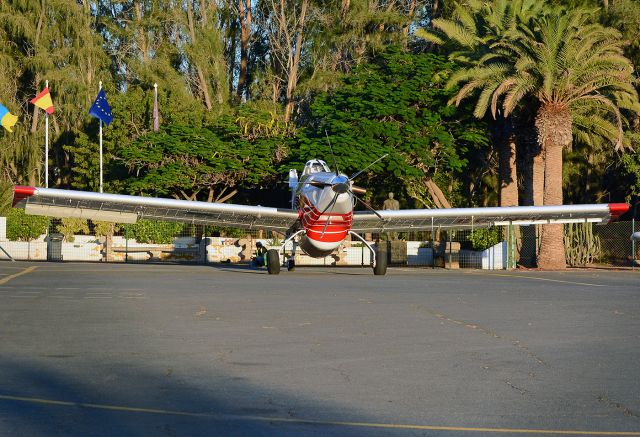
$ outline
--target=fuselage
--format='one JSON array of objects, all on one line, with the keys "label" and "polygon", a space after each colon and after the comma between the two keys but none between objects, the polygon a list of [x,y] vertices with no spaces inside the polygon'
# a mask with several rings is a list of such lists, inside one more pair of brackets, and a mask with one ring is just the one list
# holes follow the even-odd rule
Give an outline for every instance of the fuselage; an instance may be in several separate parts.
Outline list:
[{"label": "fuselage", "polygon": [[327,256],[337,248],[346,237],[352,225],[354,200],[350,191],[351,183],[346,175],[330,171],[323,161],[314,160],[308,162],[299,181],[296,193],[296,204],[300,225],[306,232],[299,242],[300,247],[308,254],[313,257],[320,257]]}]

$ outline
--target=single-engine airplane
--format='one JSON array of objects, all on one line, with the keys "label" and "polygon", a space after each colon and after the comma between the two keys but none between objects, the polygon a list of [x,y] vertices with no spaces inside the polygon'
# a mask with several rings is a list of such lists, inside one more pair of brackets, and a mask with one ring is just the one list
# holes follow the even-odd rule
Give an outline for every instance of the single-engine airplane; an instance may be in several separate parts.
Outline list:
[{"label": "single-engine airplane", "polygon": [[[267,269],[269,274],[279,274],[282,264],[292,271],[297,245],[311,257],[324,257],[336,249],[348,235],[362,241],[371,252],[371,265],[375,275],[385,275],[387,267],[386,258],[357,233],[432,230],[447,228],[478,228],[496,225],[518,225],[589,222],[599,223],[614,220],[630,208],[622,203],[577,205],[426,209],[376,210],[357,197],[367,191],[354,185],[353,181],[364,169],[350,177],[336,170],[332,171],[323,160],[314,159],[307,162],[299,178],[295,169],[289,172],[289,185],[292,189],[292,208],[288,209],[112,194],[20,186],[14,188],[13,206],[24,208],[27,214],[61,217],[74,217],[123,223],[134,223],[141,218],[219,226],[277,231],[287,236],[280,249],[270,249],[267,254]],[[292,255],[281,263],[280,256],[289,242],[293,243]],[[366,211],[353,211],[358,200],[366,207]]]}]

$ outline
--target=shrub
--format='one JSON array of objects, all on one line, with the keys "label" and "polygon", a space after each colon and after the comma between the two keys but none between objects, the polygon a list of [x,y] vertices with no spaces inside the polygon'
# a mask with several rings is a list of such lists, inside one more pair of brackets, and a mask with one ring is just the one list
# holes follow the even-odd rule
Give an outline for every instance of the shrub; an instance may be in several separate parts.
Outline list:
[{"label": "shrub", "polygon": [[7,218],[7,237],[9,240],[30,241],[39,237],[40,235],[45,234],[49,225],[49,218],[41,216],[27,215],[23,209],[13,208],[8,211]]},{"label": "shrub", "polygon": [[501,241],[501,235],[500,228],[496,227],[491,227],[489,228],[475,229],[471,234],[469,238],[472,244],[472,250],[477,251],[482,251],[487,249],[495,245]]},{"label": "shrub", "polygon": [[89,227],[86,219],[69,217],[61,218],[61,224],[57,226],[57,230],[64,235],[64,240],[70,242],[74,242],[74,234],[82,234],[87,235],[89,232]]},{"label": "shrub", "polygon": [[98,221],[92,221],[93,228],[93,232],[96,237],[105,237],[112,236],[118,231],[122,228],[122,226],[112,222]]},{"label": "shrub", "polygon": [[179,234],[183,230],[184,224],[180,223],[144,220],[140,220],[135,224],[129,226],[129,236],[134,238],[138,243],[169,244],[173,242],[173,238]]}]

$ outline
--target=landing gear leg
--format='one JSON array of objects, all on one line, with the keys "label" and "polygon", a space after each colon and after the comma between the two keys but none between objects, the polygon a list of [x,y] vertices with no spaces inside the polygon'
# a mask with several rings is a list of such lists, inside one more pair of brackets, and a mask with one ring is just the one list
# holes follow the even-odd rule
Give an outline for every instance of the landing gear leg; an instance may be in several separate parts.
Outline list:
[{"label": "landing gear leg", "polygon": [[284,254],[286,244],[290,241],[292,241],[292,252],[290,257],[286,260],[285,264],[289,272],[295,270],[295,254],[297,246],[296,242],[295,237],[306,232],[304,229],[296,232],[287,238],[284,242],[280,249],[280,251]]},{"label": "landing gear leg", "polygon": [[371,255],[371,265],[373,269],[375,275],[385,275],[387,270],[387,255],[386,250],[382,251],[379,244],[376,251],[366,240],[356,233],[352,231],[349,231],[349,234],[361,241],[365,244],[370,251]]}]

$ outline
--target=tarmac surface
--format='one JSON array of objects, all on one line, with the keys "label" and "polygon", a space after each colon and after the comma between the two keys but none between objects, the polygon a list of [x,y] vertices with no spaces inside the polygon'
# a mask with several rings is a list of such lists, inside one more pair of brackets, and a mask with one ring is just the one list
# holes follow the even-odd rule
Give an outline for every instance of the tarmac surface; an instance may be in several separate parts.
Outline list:
[{"label": "tarmac surface", "polygon": [[380,435],[408,436],[497,435],[640,435],[640,271],[494,272],[417,269],[390,269],[387,277],[374,277],[369,269],[301,268],[275,276],[247,267],[0,262],[0,435],[55,436],[147,435],[160,436],[234,435],[337,436]]}]

